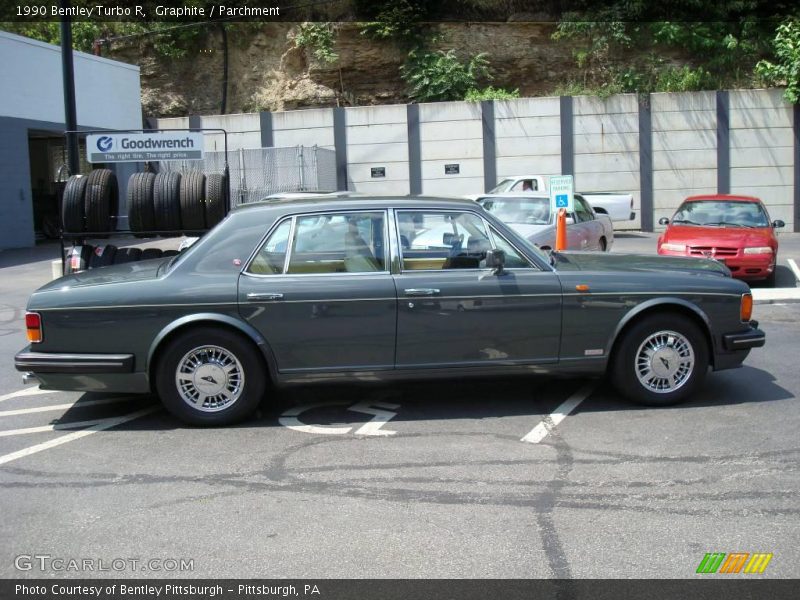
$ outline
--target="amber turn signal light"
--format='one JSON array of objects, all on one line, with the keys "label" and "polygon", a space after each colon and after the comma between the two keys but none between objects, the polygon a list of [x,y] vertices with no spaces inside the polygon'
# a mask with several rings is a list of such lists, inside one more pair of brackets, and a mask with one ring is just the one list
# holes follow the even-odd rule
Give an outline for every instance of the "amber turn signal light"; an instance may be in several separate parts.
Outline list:
[{"label": "amber turn signal light", "polygon": [[742,294],[741,300],[740,315],[741,321],[745,322],[749,322],[751,320],[753,307],[753,298],[751,293]]},{"label": "amber turn signal light", "polygon": [[43,337],[42,335],[41,318],[38,313],[27,312],[25,316],[25,321],[28,341],[32,343],[37,343],[41,342]]}]

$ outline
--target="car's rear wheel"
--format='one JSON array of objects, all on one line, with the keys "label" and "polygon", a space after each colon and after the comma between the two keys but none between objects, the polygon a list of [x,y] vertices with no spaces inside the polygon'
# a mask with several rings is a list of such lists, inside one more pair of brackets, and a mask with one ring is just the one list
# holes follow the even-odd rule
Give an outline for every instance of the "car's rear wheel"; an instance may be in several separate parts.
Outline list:
[{"label": "car's rear wheel", "polygon": [[209,328],[197,328],[183,333],[170,342],[161,355],[157,365],[156,388],[163,403],[172,414],[189,424],[205,426],[217,426],[230,424],[243,420],[254,412],[263,397],[266,385],[263,365],[253,344],[238,334],[223,329]]},{"label": "car's rear wheel", "polygon": [[599,243],[600,251],[605,252],[607,249],[607,242],[605,238],[601,237],[599,241]]},{"label": "car's rear wheel", "polygon": [[705,338],[698,326],[686,317],[675,314],[664,314],[645,317],[624,333],[612,359],[612,376],[614,385],[628,398],[639,403],[654,406],[664,406],[681,402],[699,388],[706,374],[709,363],[709,352]]},{"label": "car's rear wheel", "polygon": [[777,263],[775,269],[765,278],[764,282],[766,287],[771,287],[769,288],[775,287],[776,283],[776,279]]}]

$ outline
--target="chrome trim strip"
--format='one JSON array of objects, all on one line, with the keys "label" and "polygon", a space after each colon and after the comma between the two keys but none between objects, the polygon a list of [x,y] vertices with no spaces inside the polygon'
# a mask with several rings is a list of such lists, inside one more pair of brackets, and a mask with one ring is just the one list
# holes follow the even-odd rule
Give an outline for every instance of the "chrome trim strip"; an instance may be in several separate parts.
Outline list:
[{"label": "chrome trim strip", "polygon": [[[384,268],[387,264],[386,250],[389,242],[388,235],[388,209],[372,209],[329,210],[303,213],[297,213],[284,217],[275,223],[262,238],[240,271],[240,275],[244,275],[256,278],[297,277],[322,276],[363,275],[389,274],[390,270],[386,268],[381,271],[346,273],[288,273],[292,253],[294,249],[297,219],[303,217],[314,215],[320,216],[357,213],[382,213],[384,221],[383,233],[384,247]],[[286,219],[291,219],[291,223],[283,269],[282,273],[266,274],[257,274],[249,272],[248,269],[258,253],[271,235]]]},{"label": "chrome trim strip", "polygon": [[132,373],[134,366],[134,354],[80,354],[33,352],[21,352],[14,357],[15,368],[20,371],[32,371],[36,373],[72,373],[76,374],[87,373]]},{"label": "chrome trim strip", "polygon": [[[695,292],[681,291],[655,292],[597,292],[579,293],[575,292],[559,293],[501,295],[437,296],[437,300],[456,299],[506,298],[537,297],[580,297],[585,299],[595,296],[680,296],[684,295],[695,296],[711,296],[734,297],[739,298],[741,294],[718,292]],[[66,307],[49,307],[45,308],[37,307],[35,311],[97,310],[151,308],[173,308],[213,306],[217,307],[232,306],[238,306],[240,302],[209,302],[207,303],[148,304]],[[334,302],[380,300],[394,300],[398,298],[359,298],[357,299],[321,299],[299,300],[284,300],[284,302]],[[308,275],[304,274],[296,275],[268,275],[267,277],[329,276],[342,274],[330,274]],[[370,272],[368,273],[352,273],[347,275],[371,276],[380,275],[386,276],[387,272]],[[458,272],[468,271],[464,269],[452,270]],[[414,274],[413,270],[405,274]],[[248,273],[242,275],[257,276]],[[534,271],[536,272],[547,273],[547,271]]]},{"label": "chrome trim strip", "polygon": [[591,291],[587,292],[564,292],[562,296],[580,296],[586,298],[593,296],[661,296],[666,297],[680,295],[699,296],[720,296],[741,298],[739,293],[715,292],[704,292],[698,291],[694,292],[686,291],[670,291],[660,292],[656,291],[638,292],[633,291],[627,292],[596,292]]},{"label": "chrome trim strip", "polygon": [[172,304],[152,304],[120,305],[90,306],[66,307],[59,307],[37,308],[36,311],[57,311],[80,310],[94,310],[150,308],[169,308],[192,307],[215,306],[215,307],[232,306],[237,306],[241,303],[237,302],[182,303]]},{"label": "chrome trim strip", "polygon": [[354,272],[328,273],[297,273],[291,274],[287,273],[281,274],[257,274],[245,272],[240,275],[242,275],[254,278],[278,280],[278,279],[289,278],[322,277],[362,276],[372,276],[381,275],[385,276],[390,275],[389,271],[382,271]]},{"label": "chrome trim strip", "polygon": [[292,216],[292,217],[288,239],[287,243],[286,252],[282,274],[287,274],[290,263],[291,255],[295,242],[297,215]]}]

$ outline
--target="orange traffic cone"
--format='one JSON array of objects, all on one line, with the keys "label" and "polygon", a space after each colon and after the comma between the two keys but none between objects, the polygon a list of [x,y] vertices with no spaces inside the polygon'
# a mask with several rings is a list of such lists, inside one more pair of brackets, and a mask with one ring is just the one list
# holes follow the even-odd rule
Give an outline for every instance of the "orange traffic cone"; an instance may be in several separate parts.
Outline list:
[{"label": "orange traffic cone", "polygon": [[566,220],[566,209],[560,208],[557,213],[556,234],[555,250],[559,251],[567,249]]}]

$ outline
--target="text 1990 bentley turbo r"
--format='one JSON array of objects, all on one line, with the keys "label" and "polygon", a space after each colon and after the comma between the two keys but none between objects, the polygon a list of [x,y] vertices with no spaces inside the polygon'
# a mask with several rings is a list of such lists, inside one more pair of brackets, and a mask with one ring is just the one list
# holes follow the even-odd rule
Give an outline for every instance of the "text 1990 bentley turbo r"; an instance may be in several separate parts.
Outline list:
[{"label": "text 1990 bentley turbo r", "polygon": [[765,336],[751,319],[752,299],[747,284],[733,279],[725,266],[713,260],[571,252],[545,254],[472,201],[428,198],[308,198],[255,203],[234,210],[226,219],[178,257],[100,268],[54,280],[33,293],[25,319],[31,344],[15,356],[16,369],[32,373],[45,389],[157,393],[170,412],[192,424],[218,425],[238,421],[254,411],[269,385],[331,380],[410,378],[491,374],[566,372],[609,376],[624,395],[639,402],[661,406],[681,400],[697,389],[710,366],[717,370],[739,366],[752,348],[764,345]]}]

